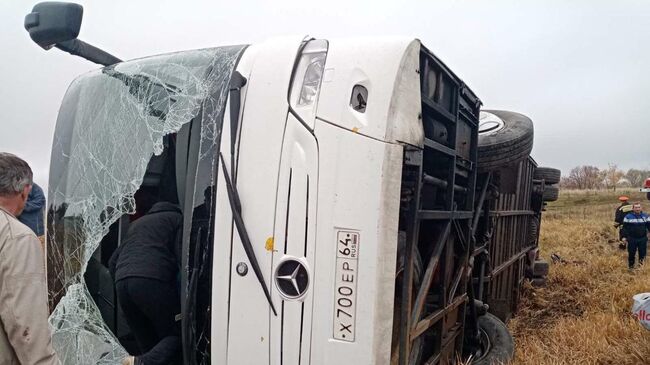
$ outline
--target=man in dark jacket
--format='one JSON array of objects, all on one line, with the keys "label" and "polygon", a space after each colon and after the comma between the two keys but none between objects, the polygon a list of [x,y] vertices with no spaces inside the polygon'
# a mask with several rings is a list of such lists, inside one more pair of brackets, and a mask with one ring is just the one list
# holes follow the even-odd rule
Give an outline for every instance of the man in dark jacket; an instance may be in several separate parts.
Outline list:
[{"label": "man in dark jacket", "polygon": [[628,264],[630,269],[634,268],[636,256],[637,250],[639,254],[639,263],[643,264],[646,255],[648,239],[648,235],[650,231],[650,219],[647,214],[642,212],[641,204],[637,202],[633,204],[633,211],[624,216],[622,229],[623,241],[627,241],[628,253]]},{"label": "man in dark jacket", "polygon": [[46,201],[42,188],[33,182],[32,188],[30,192],[24,209],[20,216],[17,217],[19,221],[27,226],[35,233],[37,237],[42,237],[44,234],[44,212]]},{"label": "man in dark jacket", "polygon": [[150,365],[180,363],[181,352],[180,329],[176,318],[180,313],[180,299],[177,282],[180,264],[180,241],[178,237],[182,227],[183,218],[181,210],[177,205],[166,202],[158,202],[143,216],[131,223],[124,241],[110,259],[109,268],[115,282],[119,302],[128,324],[132,331],[141,352],[133,361]]}]

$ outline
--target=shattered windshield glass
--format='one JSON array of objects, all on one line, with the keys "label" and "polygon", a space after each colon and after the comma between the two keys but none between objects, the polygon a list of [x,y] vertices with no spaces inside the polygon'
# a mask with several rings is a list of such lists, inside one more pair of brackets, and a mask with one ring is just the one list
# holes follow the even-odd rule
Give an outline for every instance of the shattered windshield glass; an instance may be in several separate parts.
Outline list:
[{"label": "shattered windshield glass", "polygon": [[[99,250],[100,244],[111,234],[120,235],[123,216],[136,213],[136,193],[143,183],[147,169],[157,156],[164,155],[181,131],[199,133],[198,165],[204,164],[211,170],[220,138],[223,106],[225,102],[232,73],[243,47],[234,46],[175,53],[122,63],[89,73],[76,79],[67,91],[59,113],[52,151],[49,188],[48,231],[48,287],[51,311],[50,322],[55,350],[64,364],[119,364],[127,352],[107,322],[105,313],[97,306],[117,311],[111,287],[102,289],[109,280],[100,281],[99,288],[88,284],[84,274]],[[195,178],[198,191],[184,190],[199,204],[214,186],[214,173]],[[182,194],[177,200],[185,200]]]}]

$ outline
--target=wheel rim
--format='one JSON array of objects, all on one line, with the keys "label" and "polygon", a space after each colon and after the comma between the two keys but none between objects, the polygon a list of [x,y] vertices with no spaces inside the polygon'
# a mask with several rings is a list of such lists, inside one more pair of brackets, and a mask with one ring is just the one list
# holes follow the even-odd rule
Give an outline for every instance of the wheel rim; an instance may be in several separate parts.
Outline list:
[{"label": "wheel rim", "polygon": [[481,328],[480,330],[479,328],[480,336],[480,345],[475,354],[476,356],[473,361],[478,361],[484,359],[489,353],[492,346],[489,337],[485,331]]},{"label": "wheel rim", "polygon": [[487,135],[498,132],[504,128],[505,122],[501,118],[496,115],[492,113],[481,111],[479,119],[479,135]]}]

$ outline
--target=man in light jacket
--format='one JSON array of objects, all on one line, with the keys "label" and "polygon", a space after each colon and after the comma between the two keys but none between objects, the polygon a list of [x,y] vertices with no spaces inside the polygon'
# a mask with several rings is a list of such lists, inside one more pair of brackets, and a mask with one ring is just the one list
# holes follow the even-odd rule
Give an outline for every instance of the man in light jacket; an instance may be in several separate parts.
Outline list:
[{"label": "man in light jacket", "polygon": [[33,231],[15,218],[24,209],[32,184],[32,171],[26,162],[12,154],[0,152],[0,364],[56,365],[60,363],[52,347],[50,330],[48,324],[47,289],[45,281],[44,261],[40,243]]}]

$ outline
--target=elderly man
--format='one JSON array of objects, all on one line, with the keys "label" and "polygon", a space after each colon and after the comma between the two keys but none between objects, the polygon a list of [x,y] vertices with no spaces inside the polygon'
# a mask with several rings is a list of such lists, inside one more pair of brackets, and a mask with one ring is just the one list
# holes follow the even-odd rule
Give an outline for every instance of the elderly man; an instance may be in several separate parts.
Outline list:
[{"label": "elderly man", "polygon": [[0,364],[32,364],[39,365],[60,364],[51,345],[51,335],[48,324],[47,293],[42,253],[39,241],[32,230],[14,218],[23,211],[32,185],[32,171],[27,163],[14,155],[0,152]]},{"label": "elderly man", "polygon": [[646,255],[648,239],[648,235],[650,231],[650,219],[647,214],[642,212],[642,208],[640,203],[637,202],[633,204],[632,210],[633,211],[624,216],[622,230],[623,241],[627,241],[628,253],[628,262],[629,268],[631,271],[634,267],[636,259],[636,253],[638,250],[639,258],[639,263],[643,264]]}]

